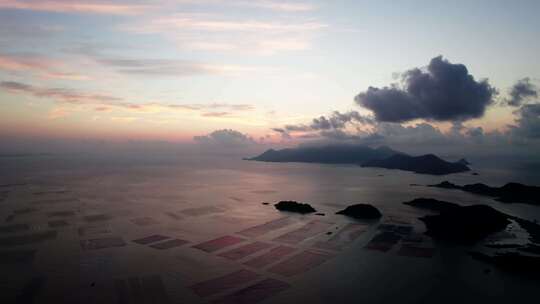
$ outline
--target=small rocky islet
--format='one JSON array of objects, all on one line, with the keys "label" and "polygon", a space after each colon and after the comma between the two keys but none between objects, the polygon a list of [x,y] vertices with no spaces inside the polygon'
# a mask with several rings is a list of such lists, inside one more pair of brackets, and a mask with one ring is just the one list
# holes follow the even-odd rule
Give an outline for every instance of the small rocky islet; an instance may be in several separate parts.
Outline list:
[{"label": "small rocky islet", "polygon": [[336,214],[346,215],[347,216],[358,219],[377,219],[382,217],[382,213],[375,207],[369,204],[355,204],[351,205],[340,211],[336,212]]},{"label": "small rocky islet", "polygon": [[317,211],[310,205],[306,203],[301,203],[294,201],[280,201],[274,205],[275,208],[281,211],[295,212],[296,213],[304,214],[313,213]]}]

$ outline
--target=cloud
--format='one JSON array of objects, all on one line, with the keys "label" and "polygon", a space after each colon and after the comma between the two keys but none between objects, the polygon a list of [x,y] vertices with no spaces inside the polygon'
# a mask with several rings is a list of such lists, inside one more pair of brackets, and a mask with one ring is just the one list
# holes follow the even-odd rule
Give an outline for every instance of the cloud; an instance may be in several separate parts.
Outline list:
[{"label": "cloud", "polygon": [[69,111],[63,108],[54,108],[47,114],[48,119],[54,120],[66,117],[69,115]]},{"label": "cloud", "polygon": [[194,136],[193,140],[199,143],[206,145],[212,145],[226,147],[240,147],[255,144],[255,140],[249,136],[238,131],[230,129],[223,129],[214,131],[207,135],[199,136]]},{"label": "cloud", "polygon": [[[176,42],[179,48],[183,49],[213,51],[227,51],[244,52],[265,55],[270,55],[280,51],[296,51],[309,49],[316,34],[328,27],[326,24],[306,18],[291,18],[275,17],[271,19],[257,18],[240,18],[222,14],[200,13],[182,13],[166,16],[152,17],[134,24],[128,24],[120,26],[121,30],[139,34],[160,34]],[[259,5],[263,2],[254,2],[254,5]]]},{"label": "cloud", "polygon": [[273,131],[279,134],[282,138],[287,140],[295,138],[311,139],[324,137],[328,139],[332,138],[338,140],[348,140],[359,139],[358,134],[352,134],[347,132],[346,129],[350,127],[356,130],[357,133],[362,133],[361,128],[363,126],[371,126],[377,122],[370,116],[363,115],[356,111],[343,112],[335,111],[328,115],[322,115],[311,120],[311,123],[307,124],[288,124],[281,128],[272,128]]},{"label": "cloud", "polygon": [[15,14],[11,15],[6,15],[4,14],[0,20],[0,41],[9,41],[11,42],[10,46],[13,46],[13,43],[21,40],[30,40],[34,41],[42,39],[47,39],[55,35],[61,34],[65,31],[65,27],[52,22],[46,23],[42,21],[38,22],[30,20],[24,20],[27,22],[21,23]]},{"label": "cloud", "polygon": [[517,120],[517,125],[511,127],[511,131],[514,135],[522,138],[531,139],[540,139],[540,104],[528,104],[522,106],[518,111],[519,117]]},{"label": "cloud", "polygon": [[249,66],[221,64],[202,63],[193,61],[160,59],[132,59],[110,58],[103,58],[94,55],[94,59],[99,63],[103,65],[115,68],[117,72],[127,74],[147,76],[174,76],[179,77],[201,75],[226,75],[233,76],[247,73],[266,72],[274,72],[276,68]]},{"label": "cloud", "polygon": [[381,123],[376,126],[375,133],[379,135],[386,142],[395,144],[420,145],[434,145],[447,143],[452,136],[461,135],[461,133],[452,132],[445,134],[439,129],[428,123],[421,123],[410,126],[404,126],[398,123]]},{"label": "cloud", "polygon": [[508,105],[513,106],[518,106],[522,105],[522,103],[528,99],[533,98],[538,98],[538,93],[537,88],[534,84],[530,82],[530,78],[526,77],[516,82],[511,88],[509,93],[510,97],[506,101]]},{"label": "cloud", "polygon": [[281,136],[282,139],[288,139],[292,138],[288,131],[286,129],[280,128],[272,128],[271,130],[277,133]]},{"label": "cloud", "polygon": [[229,1],[239,6],[243,6],[274,10],[278,11],[298,13],[296,12],[304,12],[316,10],[316,6],[306,3],[295,2],[275,1],[268,1],[261,0],[257,1],[237,1],[239,2]]},{"label": "cloud", "polygon": [[402,122],[420,119],[439,121],[466,120],[483,116],[487,106],[493,103],[493,97],[498,93],[486,80],[476,81],[463,64],[453,64],[439,56],[431,60],[426,71],[416,68],[405,72],[402,76],[402,83],[383,88],[369,87],[367,91],[362,92],[355,97],[357,104],[371,110],[378,121],[393,122]]},{"label": "cloud", "polygon": [[313,119],[311,123],[307,125],[303,124],[293,125],[294,124],[285,125],[284,131],[296,132],[297,131],[301,132],[312,131],[324,130],[337,129],[341,129],[345,128],[349,124],[363,124],[361,125],[373,124],[374,122],[373,118],[363,115],[356,111],[350,111],[343,113],[337,111],[333,111],[328,117],[323,115],[320,116]]},{"label": "cloud", "polygon": [[86,80],[90,78],[84,75],[63,71],[63,64],[53,60],[32,56],[8,56],[0,54],[0,70],[3,70],[13,72],[30,72],[44,78],[74,80]]},{"label": "cloud", "polygon": [[[84,93],[73,90],[62,88],[42,88],[22,83],[9,81],[0,82],[0,88],[6,89],[8,91],[14,93],[20,93],[29,94],[41,98],[49,98],[57,100],[61,102],[75,104],[106,104],[115,105],[120,104],[121,99],[116,97],[105,95]],[[135,107],[135,104],[130,106]],[[128,107],[128,104],[124,105]]]},{"label": "cloud", "polygon": [[44,88],[18,82],[8,81],[0,82],[0,87],[14,94],[26,94],[41,98],[49,98],[62,103],[99,105],[120,107],[130,109],[140,109],[146,105],[124,102],[122,98],[106,95],[97,94],[82,92],[75,90],[63,88]]},{"label": "cloud", "polygon": [[252,32],[261,33],[308,32],[325,28],[327,25],[317,22],[312,21],[302,22],[293,22],[265,21],[250,19],[243,20],[227,18],[218,15],[204,14],[190,14],[185,13],[156,18],[151,20],[143,26],[133,28],[133,30],[145,33],[154,32],[160,32],[166,29],[187,30],[215,32]]},{"label": "cloud", "polygon": [[347,123],[351,123],[354,122],[362,124],[370,124],[374,122],[370,117],[364,116],[360,114],[356,111],[350,111],[345,113],[341,113],[338,111],[334,111],[327,119],[325,116],[321,116],[318,118],[314,118],[310,126],[310,128],[313,130],[341,129],[345,127]]},{"label": "cloud", "polygon": [[153,103],[140,103],[128,102],[121,98],[109,95],[83,92],[71,89],[63,88],[48,88],[38,87],[24,83],[9,81],[1,81],[0,88],[14,94],[24,94],[31,95],[38,98],[46,98],[55,100],[57,102],[76,105],[92,105],[96,111],[102,111],[107,110],[111,107],[119,108],[132,111],[147,112],[152,112],[168,110],[205,111],[219,109],[224,109],[238,112],[255,110],[254,106],[247,104],[207,103],[209,104],[168,104],[152,102]]},{"label": "cloud", "polygon": [[330,130],[322,130],[319,134],[319,135],[328,140],[335,141],[357,141],[361,139],[362,137],[358,134],[352,134],[339,129],[334,129]]},{"label": "cloud", "polygon": [[9,9],[26,10],[50,12],[65,13],[101,14],[114,15],[136,15],[145,12],[152,7],[148,5],[125,3],[111,3],[111,1],[87,1],[57,0],[53,0],[49,1],[45,0],[0,0],[0,9]]},{"label": "cloud", "polygon": [[231,113],[227,112],[209,112],[205,113],[202,113],[201,116],[206,117],[226,117],[231,115]]},{"label": "cloud", "polygon": [[[282,134],[282,138],[290,142],[295,142],[311,144],[360,144],[374,146],[386,145],[405,152],[415,154],[435,153],[442,155],[453,155],[482,157],[487,156],[504,156],[515,157],[520,154],[524,157],[537,156],[540,150],[540,105],[530,104],[522,107],[517,113],[519,117],[515,126],[511,126],[507,131],[486,131],[480,126],[468,126],[459,121],[453,123],[450,129],[444,132],[438,127],[426,122],[417,123],[413,125],[404,125],[400,123],[373,121],[364,128],[349,128],[337,124],[335,129],[325,123],[317,130],[312,128],[308,125],[292,125],[291,130],[301,130],[296,133],[285,128],[272,128],[273,131]],[[329,121],[328,117],[325,121]]]}]

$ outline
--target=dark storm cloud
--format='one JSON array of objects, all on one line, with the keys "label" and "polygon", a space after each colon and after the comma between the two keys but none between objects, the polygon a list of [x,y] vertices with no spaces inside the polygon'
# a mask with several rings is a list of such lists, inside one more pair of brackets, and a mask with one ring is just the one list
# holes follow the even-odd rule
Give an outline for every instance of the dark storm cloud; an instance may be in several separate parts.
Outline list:
[{"label": "dark storm cloud", "polygon": [[540,104],[529,104],[521,107],[518,111],[520,116],[517,120],[517,125],[511,128],[513,134],[519,137],[531,139],[540,139]]},{"label": "dark storm cloud", "polygon": [[482,127],[477,127],[473,128],[470,128],[466,130],[466,134],[471,137],[476,138],[480,138],[484,136],[484,131]]},{"label": "dark storm cloud", "polygon": [[530,78],[526,77],[516,82],[512,88],[511,88],[509,93],[510,97],[507,101],[507,104],[511,106],[519,106],[526,100],[530,98],[538,98],[538,93],[537,88],[534,84],[530,82]]},{"label": "dark storm cloud", "polygon": [[493,101],[493,97],[498,93],[486,80],[476,81],[463,64],[453,64],[439,56],[431,60],[426,71],[416,68],[405,72],[402,76],[402,84],[383,88],[369,87],[367,91],[362,92],[355,97],[355,101],[361,106],[373,111],[377,120],[387,122],[403,122],[418,119],[441,121],[465,120],[482,117],[486,109]]},{"label": "dark storm cloud", "polygon": [[362,115],[356,111],[352,111],[341,113],[338,111],[334,111],[331,115],[327,116],[321,116],[313,119],[310,125],[306,125],[302,124],[298,125],[286,125],[285,128],[286,131],[309,131],[330,130],[335,129],[337,130],[345,128],[348,123],[373,124],[374,120],[370,117]]},{"label": "dark storm cloud", "polygon": [[286,131],[293,131],[291,132],[299,131],[301,132],[308,131],[312,130],[310,126],[304,125],[303,124],[297,125],[292,125],[288,124],[290,125],[285,125],[284,129],[281,130]]},{"label": "dark storm cloud", "polygon": [[279,133],[281,136],[281,137],[286,139],[291,138],[291,137],[287,130],[282,128],[272,128],[272,131]]},{"label": "dark storm cloud", "polygon": [[350,141],[352,140],[356,141],[361,139],[360,135],[350,134],[339,129],[334,129],[332,130],[324,130],[320,132],[320,136],[330,140],[346,141]]}]

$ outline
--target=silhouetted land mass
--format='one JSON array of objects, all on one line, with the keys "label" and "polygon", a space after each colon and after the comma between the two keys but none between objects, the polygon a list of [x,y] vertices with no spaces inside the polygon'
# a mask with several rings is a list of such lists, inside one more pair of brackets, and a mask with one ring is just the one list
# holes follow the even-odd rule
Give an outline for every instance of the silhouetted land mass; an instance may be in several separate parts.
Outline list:
[{"label": "silhouetted land mass", "polygon": [[266,151],[258,156],[246,159],[251,160],[270,162],[297,162],[316,163],[339,164],[360,164],[369,160],[386,158],[396,154],[403,154],[399,152],[384,146],[377,148],[372,148],[362,145],[328,145],[324,146],[318,146],[302,147],[278,150],[270,149]]},{"label": "silhouetted land mass", "polygon": [[[465,213],[469,213],[465,217],[473,221],[472,225],[476,225],[480,226],[483,217],[489,217],[494,215],[499,219],[501,214],[508,219],[516,221],[523,229],[527,231],[532,242],[540,244],[540,225],[534,222],[514,216],[508,215],[500,212],[488,206],[480,205],[465,207],[455,203],[452,203],[429,198],[418,198],[411,201],[402,203],[404,204],[419,208],[440,212],[439,216],[430,216],[436,221],[442,218],[447,230],[451,230],[450,228],[454,225],[461,225],[459,217]],[[468,209],[468,208],[478,206],[486,207],[488,208]],[[474,224],[474,217],[478,217],[478,224]],[[459,209],[462,212],[454,212]],[[451,219],[456,222],[454,224]],[[492,232],[498,231],[497,229]],[[466,222],[462,224],[467,224]]]},{"label": "silhouetted land mass", "polygon": [[398,169],[407,171],[411,171],[416,173],[438,175],[443,175],[468,171],[471,169],[468,166],[460,162],[448,162],[432,154],[430,154],[419,156],[412,156],[401,154],[396,154],[392,156],[384,159],[375,159],[362,164],[363,167],[376,167],[390,169]]},{"label": "silhouetted land mass", "polygon": [[540,225],[534,222],[516,217],[511,217],[511,219],[515,220],[519,225],[521,227],[527,231],[529,235],[532,242],[540,244]]},{"label": "silhouetted land mass", "polygon": [[496,249],[517,249],[520,251],[528,253],[536,254],[540,255],[540,245],[530,243],[525,245],[515,244],[488,244],[484,246],[486,247]]},{"label": "silhouetted land mass", "polygon": [[295,201],[281,201],[273,206],[277,209],[281,211],[286,211],[299,213],[304,214],[316,212],[316,211],[313,207],[306,203],[299,203]]},{"label": "silhouetted land mass", "polygon": [[420,218],[425,224],[427,229],[426,233],[436,239],[448,240],[468,244],[473,244],[491,234],[503,230],[513,220],[517,222],[519,226],[528,232],[530,242],[526,244],[489,244],[485,246],[495,249],[514,250],[518,251],[503,252],[490,255],[479,252],[468,252],[473,258],[492,264],[503,270],[532,277],[536,279],[540,279],[540,257],[525,255],[519,252],[540,255],[540,225],[534,222],[500,212],[486,205],[462,206],[452,203],[430,199],[421,198],[408,202],[403,203],[411,206],[441,212],[437,215],[430,215]]},{"label": "silhouetted land mass", "polygon": [[404,202],[403,204],[415,207],[439,212],[446,211],[459,207],[461,207],[457,204],[453,203],[444,201],[440,201],[435,199],[427,198],[418,198],[408,202]]},{"label": "silhouetted land mass", "polygon": [[347,207],[342,210],[337,212],[336,214],[346,215],[358,219],[377,219],[382,216],[381,212],[373,206],[368,204],[356,204]]},{"label": "silhouetted land mass", "polygon": [[470,184],[462,186],[451,183],[447,181],[433,185],[429,185],[429,187],[433,187],[449,189],[456,189],[476,194],[493,197],[498,201],[508,203],[522,203],[536,205],[540,205],[540,187],[534,186],[529,186],[517,183],[508,183],[501,187],[491,187],[482,183]]},{"label": "silhouetted land mass", "polygon": [[507,225],[511,223],[507,215],[498,211],[491,207],[484,205],[474,205],[472,206],[456,207],[444,210],[438,215],[428,215],[419,219],[425,223],[427,229],[426,234],[435,238],[455,241],[463,243],[473,243],[482,239],[491,234],[505,229]]},{"label": "silhouetted land mass", "polygon": [[471,163],[469,162],[464,158],[461,159],[456,162],[459,163],[460,163],[464,165],[471,165]]},{"label": "silhouetted land mass", "polygon": [[258,156],[246,160],[252,160],[270,162],[298,162],[315,163],[338,164],[358,164],[364,167],[376,167],[390,169],[398,169],[417,173],[439,175],[469,171],[470,170],[467,166],[468,163],[464,158],[457,162],[447,162],[432,154],[420,156],[410,156],[404,153],[397,151],[385,146],[374,148],[362,145],[329,145],[325,146],[318,146],[302,147],[278,150],[271,149],[266,151]]},{"label": "silhouetted land mass", "polygon": [[540,255],[540,245],[530,244],[526,245],[528,246],[524,246],[520,248],[519,249],[519,250],[524,252],[531,253],[535,254]]}]

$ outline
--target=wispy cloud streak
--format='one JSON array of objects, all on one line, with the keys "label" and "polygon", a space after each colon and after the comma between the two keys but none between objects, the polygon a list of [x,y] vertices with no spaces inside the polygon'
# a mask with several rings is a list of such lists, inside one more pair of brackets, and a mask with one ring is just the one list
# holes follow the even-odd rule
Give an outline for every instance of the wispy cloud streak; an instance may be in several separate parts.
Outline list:
[{"label": "wispy cloud streak", "polygon": [[41,77],[46,78],[74,80],[85,80],[90,78],[84,75],[64,71],[63,64],[59,63],[55,61],[43,58],[26,56],[7,56],[0,54],[0,70],[15,72],[27,72],[34,73]]},{"label": "wispy cloud streak", "polygon": [[156,75],[165,76],[176,76],[180,77],[184,76],[205,75],[226,75],[233,76],[241,74],[262,72],[266,73],[276,71],[277,68],[264,67],[258,66],[248,66],[229,64],[219,64],[182,60],[154,59],[135,59],[113,58],[104,58],[97,56],[94,59],[99,63],[103,65],[115,68],[117,72],[126,74],[156,76]]},{"label": "wispy cloud streak", "polygon": [[159,16],[140,21],[134,24],[128,24],[120,26],[120,30],[141,34],[159,34],[175,41],[180,48],[210,51],[236,51],[263,54],[272,54],[279,51],[295,51],[309,49],[315,36],[329,26],[315,20],[300,18],[275,18],[270,20],[262,18],[234,18],[220,14],[200,13],[181,13],[165,16]]},{"label": "wispy cloud streak", "polygon": [[125,99],[109,95],[89,93],[63,88],[43,88],[18,82],[8,81],[0,82],[0,88],[14,94],[25,94],[40,98],[46,98],[54,100],[61,103],[77,105],[92,105],[96,111],[107,111],[109,107],[119,108],[128,110],[144,112],[155,112],[169,110],[204,111],[219,109],[225,109],[229,111],[250,111],[255,109],[253,105],[245,104],[211,103],[205,104],[167,104],[154,102],[148,103],[139,103],[127,102]]},{"label": "wispy cloud streak", "polygon": [[37,0],[33,1],[11,0],[0,0],[0,9],[10,9],[27,10],[51,12],[66,13],[104,14],[115,15],[135,15],[140,14],[152,7],[148,5],[124,3],[116,3],[109,1],[77,1],[63,0],[49,1]]}]

